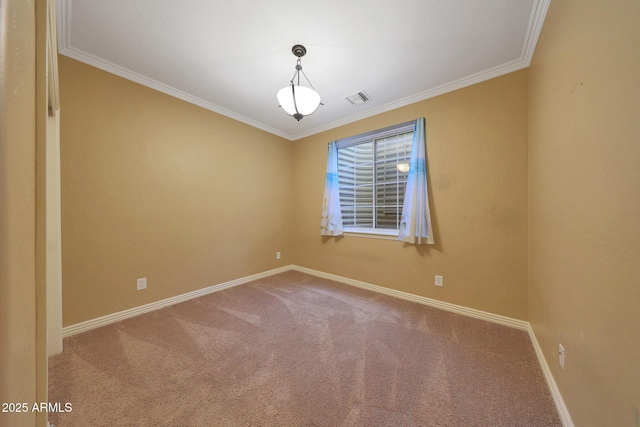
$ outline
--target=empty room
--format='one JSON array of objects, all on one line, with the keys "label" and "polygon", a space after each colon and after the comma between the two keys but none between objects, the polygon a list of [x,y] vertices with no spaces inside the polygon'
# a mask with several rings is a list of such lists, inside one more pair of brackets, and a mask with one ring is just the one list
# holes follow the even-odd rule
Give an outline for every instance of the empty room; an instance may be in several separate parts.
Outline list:
[{"label": "empty room", "polygon": [[297,2],[10,0],[0,2],[0,171],[0,426],[616,426],[640,427],[640,13],[638,1],[516,0]]}]

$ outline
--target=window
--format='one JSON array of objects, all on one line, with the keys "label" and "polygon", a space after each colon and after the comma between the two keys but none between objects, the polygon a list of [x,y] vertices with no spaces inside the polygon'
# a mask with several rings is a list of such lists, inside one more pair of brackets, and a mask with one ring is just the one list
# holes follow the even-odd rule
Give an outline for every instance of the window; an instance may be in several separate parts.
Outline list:
[{"label": "window", "polygon": [[341,212],[344,231],[353,232],[396,235],[400,225],[412,146],[415,121],[401,124],[341,140],[336,142],[338,157],[338,176]]},{"label": "window", "polygon": [[394,235],[403,242],[417,245],[434,243],[430,214],[427,182],[425,118],[419,118],[410,122],[338,141],[331,141],[328,147],[327,166],[320,224],[320,235],[325,236],[339,236],[347,232]]}]

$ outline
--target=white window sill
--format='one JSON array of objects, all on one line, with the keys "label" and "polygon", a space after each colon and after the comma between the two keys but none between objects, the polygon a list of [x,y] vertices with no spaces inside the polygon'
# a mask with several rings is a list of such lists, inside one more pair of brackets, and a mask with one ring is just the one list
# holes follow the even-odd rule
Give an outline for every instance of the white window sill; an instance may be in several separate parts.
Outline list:
[{"label": "white window sill", "polygon": [[350,237],[372,238],[376,239],[391,240],[398,240],[398,230],[370,229],[372,228],[344,228],[344,235]]}]

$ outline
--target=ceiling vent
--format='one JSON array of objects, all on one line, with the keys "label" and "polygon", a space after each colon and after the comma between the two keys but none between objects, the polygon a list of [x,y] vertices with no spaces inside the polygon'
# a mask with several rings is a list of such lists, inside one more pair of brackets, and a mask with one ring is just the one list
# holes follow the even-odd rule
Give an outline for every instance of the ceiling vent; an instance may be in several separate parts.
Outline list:
[{"label": "ceiling vent", "polygon": [[361,105],[371,100],[371,98],[366,92],[362,91],[358,92],[358,93],[351,95],[345,98],[353,105],[356,106]]}]

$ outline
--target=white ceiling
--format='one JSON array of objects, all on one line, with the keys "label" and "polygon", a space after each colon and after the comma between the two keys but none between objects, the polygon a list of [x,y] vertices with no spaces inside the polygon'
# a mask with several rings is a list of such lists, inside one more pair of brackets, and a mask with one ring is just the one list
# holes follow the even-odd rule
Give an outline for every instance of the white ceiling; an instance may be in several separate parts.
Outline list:
[{"label": "white ceiling", "polygon": [[[529,66],[550,0],[262,0],[58,0],[59,53],[275,134],[293,140],[463,87]],[[295,70],[296,57],[290,52],[293,44],[304,44],[308,54],[302,58],[303,69],[324,103],[316,112],[298,122],[279,108],[275,92],[288,84]],[[344,98],[363,90],[373,99],[364,105],[354,106]]]}]

